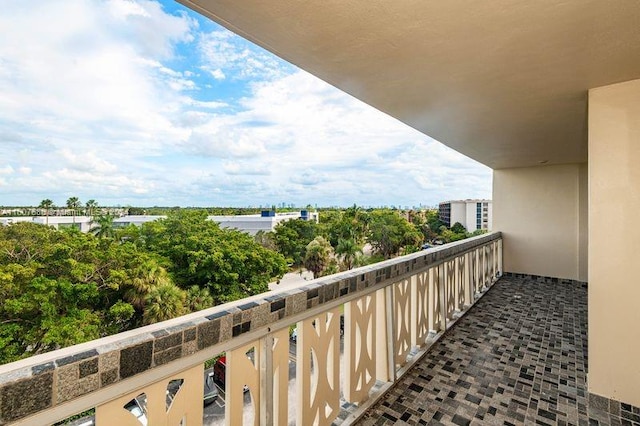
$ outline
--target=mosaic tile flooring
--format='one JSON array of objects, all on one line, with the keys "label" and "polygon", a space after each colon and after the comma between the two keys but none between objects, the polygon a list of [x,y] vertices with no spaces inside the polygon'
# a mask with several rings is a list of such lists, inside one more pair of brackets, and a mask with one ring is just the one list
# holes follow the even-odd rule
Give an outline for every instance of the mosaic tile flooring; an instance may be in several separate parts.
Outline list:
[{"label": "mosaic tile flooring", "polygon": [[538,282],[531,278],[503,277],[412,369],[371,408],[357,424],[362,425],[406,424],[411,425],[533,425],[640,425],[640,415],[636,408],[621,404],[611,410],[602,411],[590,406],[586,385],[587,357],[587,290],[584,284],[564,284]]}]

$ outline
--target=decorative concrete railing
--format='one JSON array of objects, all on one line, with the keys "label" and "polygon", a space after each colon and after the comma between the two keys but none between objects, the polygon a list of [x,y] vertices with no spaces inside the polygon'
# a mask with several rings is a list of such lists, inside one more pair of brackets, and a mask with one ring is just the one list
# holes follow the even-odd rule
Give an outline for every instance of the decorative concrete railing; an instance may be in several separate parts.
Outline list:
[{"label": "decorative concrete railing", "polygon": [[[343,420],[352,421],[406,370],[411,360],[415,360],[502,274],[502,239],[500,233],[491,233],[312,281],[303,286],[284,291],[267,293],[153,325],[0,366],[0,424],[49,424],[94,407],[96,425],[140,425],[139,421],[124,406],[138,396],[144,395],[146,419],[149,425],[201,424],[203,416],[203,362],[221,353],[226,352],[225,420],[228,425],[243,424],[244,399],[243,390],[248,387],[251,398],[254,424],[286,425],[290,422],[288,404],[295,404],[297,425],[329,424],[340,415],[341,403],[356,408]],[[290,328],[294,323],[297,327],[295,400],[289,400],[288,384]],[[344,314],[343,345],[340,316]],[[344,352],[340,363],[341,345]]]}]

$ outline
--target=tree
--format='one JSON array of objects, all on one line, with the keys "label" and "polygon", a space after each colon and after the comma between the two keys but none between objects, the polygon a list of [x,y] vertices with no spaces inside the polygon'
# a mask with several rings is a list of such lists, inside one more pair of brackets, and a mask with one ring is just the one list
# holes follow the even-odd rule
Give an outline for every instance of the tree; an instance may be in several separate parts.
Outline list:
[{"label": "tree", "polygon": [[160,255],[167,259],[168,269],[179,286],[185,289],[195,285],[202,288],[208,288],[216,303],[223,303],[267,291],[269,282],[282,277],[287,270],[287,265],[283,256],[262,247],[248,234],[233,229],[222,229],[214,222],[207,220],[207,211],[182,210],[168,215],[166,219],[145,223],[142,227],[139,242],[144,248]]},{"label": "tree", "polygon": [[415,226],[399,215],[397,212],[388,210],[376,210],[371,213],[371,222],[369,226],[370,231],[368,240],[375,251],[387,259],[399,254],[402,250],[406,251],[415,250],[422,240],[422,236]]},{"label": "tree", "polygon": [[124,283],[123,287],[126,288],[124,296],[133,306],[141,311],[144,310],[145,300],[152,291],[158,287],[172,283],[165,269],[160,266],[153,258],[146,258],[143,263],[132,268],[129,275]]},{"label": "tree", "polygon": [[210,293],[208,288],[201,288],[197,286],[192,286],[187,290],[186,297],[186,306],[190,312],[195,312],[214,306],[214,300]]},{"label": "tree", "polygon": [[418,226],[427,242],[432,242],[439,238],[441,228],[444,224],[439,217],[439,213],[437,209],[429,209],[424,212],[424,222]]},{"label": "tree", "polygon": [[457,222],[450,228],[451,230],[451,231],[457,234],[464,234],[466,233],[466,229],[461,223]]},{"label": "tree", "polygon": [[336,248],[335,252],[341,259],[345,268],[349,270],[353,268],[354,262],[358,254],[358,253],[362,254],[362,249],[358,246],[354,240],[350,239],[340,239]]},{"label": "tree", "polygon": [[71,197],[66,201],[67,208],[72,210],[73,220],[73,224],[75,224],[75,217],[77,213],[77,209],[79,209],[80,208],[82,204],[77,197]]},{"label": "tree", "polygon": [[177,317],[185,313],[185,303],[186,295],[185,291],[174,285],[169,283],[165,283],[152,289],[149,294],[145,297],[144,314],[144,323],[149,324],[166,320]]},{"label": "tree", "polygon": [[48,227],[48,221],[49,213],[50,209],[54,208],[54,204],[52,200],[48,199],[43,199],[38,207],[45,210],[46,220],[46,224]]},{"label": "tree", "polygon": [[307,245],[304,262],[304,266],[309,270],[313,272],[314,278],[321,276],[324,270],[328,267],[333,255],[333,250],[329,242],[322,237],[317,237]]},{"label": "tree", "polygon": [[369,215],[359,207],[355,205],[344,210],[331,210],[322,212],[322,220],[320,224],[320,232],[336,249],[340,240],[352,240],[357,244],[361,244],[365,242],[369,221]]},{"label": "tree", "polygon": [[263,247],[273,251],[277,251],[277,246],[275,241],[274,232],[266,232],[261,230],[256,233],[254,240]]},{"label": "tree", "polygon": [[457,221],[450,229],[447,229],[445,225],[441,227],[440,236],[445,242],[452,242],[461,240],[466,238],[469,236],[464,226]]},{"label": "tree", "polygon": [[98,206],[98,203],[93,199],[89,200],[88,200],[85,205],[87,211],[87,215],[92,217],[94,214]]},{"label": "tree", "polygon": [[304,261],[306,248],[309,243],[316,237],[316,224],[312,221],[307,221],[300,219],[294,219],[284,222],[280,222],[274,229],[274,237],[278,252],[282,254],[285,258],[296,266],[302,265]]},{"label": "tree", "polygon": [[96,223],[96,225],[92,226],[89,232],[96,236],[100,238],[114,238],[115,234],[114,224],[113,226],[114,217],[110,214],[98,216],[95,220],[92,220],[92,223]]},{"label": "tree", "polygon": [[[61,231],[35,223],[22,222],[0,227],[0,319],[0,363],[10,362],[21,358],[123,331],[141,324],[143,320],[145,292],[141,304],[131,296],[131,286],[138,286],[138,293],[142,293],[142,284],[151,282],[154,286],[171,283],[170,278],[158,262],[156,255],[141,250],[132,243],[97,238],[90,234]],[[129,298],[138,305],[136,310]]]}]

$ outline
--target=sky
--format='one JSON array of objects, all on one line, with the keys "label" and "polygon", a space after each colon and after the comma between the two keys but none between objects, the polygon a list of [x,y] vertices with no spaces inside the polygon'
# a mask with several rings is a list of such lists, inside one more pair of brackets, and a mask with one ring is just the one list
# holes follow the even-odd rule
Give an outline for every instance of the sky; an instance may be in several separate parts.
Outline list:
[{"label": "sky", "polygon": [[171,0],[49,0],[45,1],[3,0],[0,20],[0,205],[36,205],[47,197],[62,206],[71,195],[107,206],[267,206],[278,204],[333,206],[362,205],[429,206],[452,199],[491,197],[491,170],[286,62]]}]

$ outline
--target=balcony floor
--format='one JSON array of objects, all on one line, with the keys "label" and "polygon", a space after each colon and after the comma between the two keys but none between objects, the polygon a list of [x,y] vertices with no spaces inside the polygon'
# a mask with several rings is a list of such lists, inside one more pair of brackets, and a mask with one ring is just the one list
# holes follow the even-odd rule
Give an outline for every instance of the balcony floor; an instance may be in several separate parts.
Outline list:
[{"label": "balcony floor", "polygon": [[635,413],[622,413],[626,418],[589,408],[586,383],[587,361],[587,290],[584,284],[553,284],[538,282],[530,278],[502,277],[474,307],[449,330],[413,368],[370,409],[358,423],[363,425],[403,424],[416,425],[425,424],[488,425],[531,424],[568,425],[637,424],[629,421]]}]

